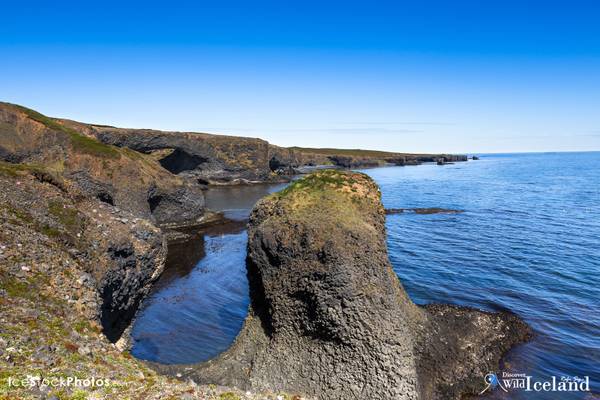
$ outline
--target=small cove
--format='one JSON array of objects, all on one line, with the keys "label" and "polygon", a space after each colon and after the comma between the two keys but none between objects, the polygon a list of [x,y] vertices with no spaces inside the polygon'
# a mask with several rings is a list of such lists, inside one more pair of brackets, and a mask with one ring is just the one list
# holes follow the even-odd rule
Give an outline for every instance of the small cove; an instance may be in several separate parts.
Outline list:
[{"label": "small cove", "polygon": [[132,354],[137,358],[169,364],[192,363],[211,359],[229,347],[240,330],[247,313],[249,301],[245,263],[247,238],[246,221],[253,206],[261,197],[283,188],[286,184],[258,184],[249,186],[228,186],[211,188],[206,192],[206,204],[209,209],[222,212],[229,221],[224,224],[209,227],[195,233],[193,240],[169,244],[169,254],[165,271],[155,285],[152,292],[145,301],[134,323],[132,334],[133,341]]}]

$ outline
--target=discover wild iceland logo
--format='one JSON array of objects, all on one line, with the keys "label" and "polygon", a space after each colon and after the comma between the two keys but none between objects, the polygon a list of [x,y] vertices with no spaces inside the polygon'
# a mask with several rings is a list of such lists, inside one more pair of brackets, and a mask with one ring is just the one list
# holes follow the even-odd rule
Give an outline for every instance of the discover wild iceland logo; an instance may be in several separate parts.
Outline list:
[{"label": "discover wild iceland logo", "polygon": [[486,387],[479,393],[482,394],[494,390],[500,390],[507,392],[514,390],[519,390],[533,392],[589,392],[589,376],[579,377],[562,376],[560,377],[553,376],[548,380],[538,380],[529,375],[522,373],[513,373],[504,371],[499,376],[494,373],[488,373],[484,378]]}]

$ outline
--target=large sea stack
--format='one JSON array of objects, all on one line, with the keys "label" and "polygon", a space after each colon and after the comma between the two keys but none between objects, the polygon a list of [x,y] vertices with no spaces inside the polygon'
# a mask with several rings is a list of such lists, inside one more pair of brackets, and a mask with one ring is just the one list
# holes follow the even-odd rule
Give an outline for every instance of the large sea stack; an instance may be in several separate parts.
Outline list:
[{"label": "large sea stack", "polygon": [[250,219],[247,263],[251,298],[250,312],[242,331],[231,348],[216,359],[196,366],[187,375],[195,380],[239,387],[246,389],[295,392],[322,399],[457,399],[466,394],[480,392],[485,374],[497,369],[501,357],[508,349],[529,337],[529,328],[514,315],[507,313],[491,313],[448,305],[417,306],[409,299],[388,259],[385,232],[385,214],[377,185],[365,174],[329,170],[315,173],[297,181],[281,192],[269,196],[256,205]]}]

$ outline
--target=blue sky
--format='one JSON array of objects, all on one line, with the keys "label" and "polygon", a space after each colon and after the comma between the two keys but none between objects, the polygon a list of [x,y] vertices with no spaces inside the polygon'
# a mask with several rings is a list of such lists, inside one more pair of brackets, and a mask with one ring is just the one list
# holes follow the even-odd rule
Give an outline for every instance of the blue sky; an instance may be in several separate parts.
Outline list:
[{"label": "blue sky", "polygon": [[264,138],[275,144],[320,147],[362,148],[418,152],[488,152],[600,150],[600,5],[593,1],[319,1],[127,2],[10,2],[2,5],[3,20],[0,26],[0,99],[29,106],[48,115],[120,126],[221,133]]}]

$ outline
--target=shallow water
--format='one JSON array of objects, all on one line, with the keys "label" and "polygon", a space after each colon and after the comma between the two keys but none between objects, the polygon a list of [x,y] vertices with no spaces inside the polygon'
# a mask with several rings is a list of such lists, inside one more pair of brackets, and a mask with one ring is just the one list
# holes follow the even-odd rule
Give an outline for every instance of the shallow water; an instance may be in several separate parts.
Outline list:
[{"label": "shallow water", "polygon": [[210,228],[198,233],[192,242],[170,245],[169,254],[165,271],[144,303],[134,323],[132,334],[133,341],[132,354],[137,358],[170,364],[203,361],[212,358],[228,348],[239,332],[246,316],[249,302],[245,263],[247,238],[245,229],[250,210],[258,199],[285,186],[278,184],[214,188],[206,193],[207,207],[213,210],[223,211],[224,215],[233,221],[227,224]]},{"label": "shallow water", "polygon": [[[466,305],[489,310],[508,309],[523,317],[535,330],[534,340],[509,352],[505,369],[543,380],[565,376],[589,376],[594,391],[600,390],[600,153],[551,153],[483,156],[481,160],[442,166],[393,167],[364,170],[381,186],[384,205],[388,208],[420,208],[435,207],[464,210],[461,214],[421,214],[407,213],[387,216],[388,244],[391,261],[411,298],[418,303],[439,302]],[[244,229],[237,226],[238,231],[204,235],[204,258],[188,267],[186,272],[166,279],[146,302],[133,328],[135,357],[168,363],[194,362],[210,359],[228,347],[241,327],[248,305],[247,283],[244,266],[246,239]],[[229,215],[242,220],[255,200],[278,187],[263,187],[211,189],[207,201],[210,206],[226,210]],[[510,391],[510,399],[584,399],[584,395],[576,394]],[[502,398],[501,391],[495,390],[493,397]]]}]

